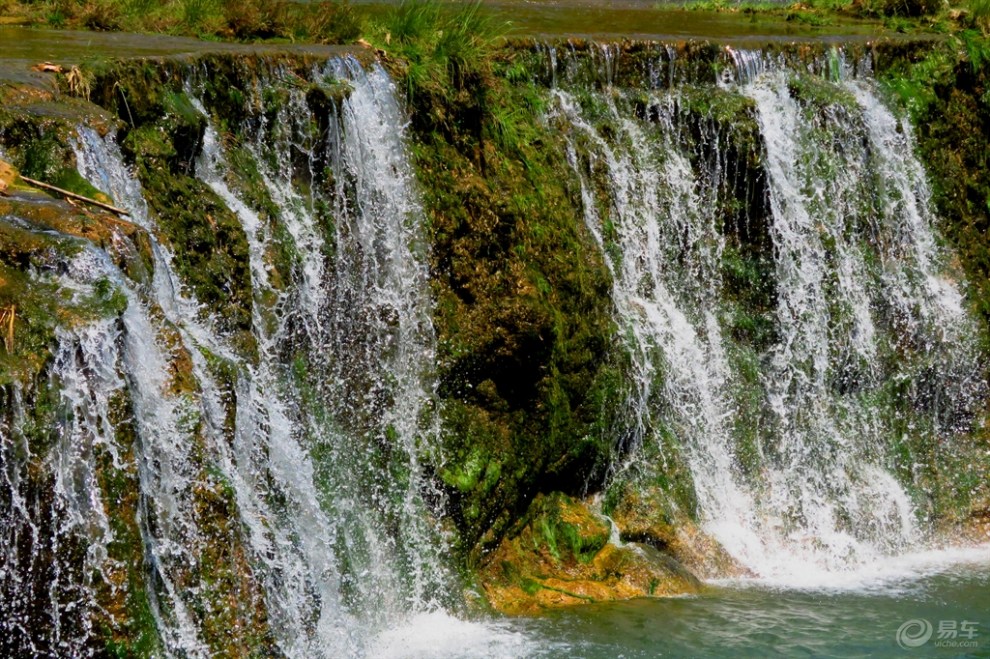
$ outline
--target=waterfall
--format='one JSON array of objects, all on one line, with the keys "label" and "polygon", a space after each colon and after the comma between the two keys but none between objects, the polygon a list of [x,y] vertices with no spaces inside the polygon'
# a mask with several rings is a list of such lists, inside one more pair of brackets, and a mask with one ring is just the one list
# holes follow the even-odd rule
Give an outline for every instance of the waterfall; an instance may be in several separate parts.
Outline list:
[{"label": "waterfall", "polygon": [[[824,126],[819,127],[802,120],[803,112],[790,93],[784,75],[772,74],[751,83],[744,91],[755,101],[767,157],[779,297],[776,319],[782,337],[774,349],[768,383],[768,396],[781,432],[773,448],[783,466],[770,472],[768,486],[774,510],[784,512],[778,524],[823,546],[826,567],[836,569],[848,561],[875,560],[874,550],[899,551],[911,544],[918,532],[904,489],[877,464],[884,445],[884,430],[868,409],[854,396],[836,394],[834,379],[842,378],[841,387],[871,387],[880,371],[876,331],[870,297],[875,286],[868,280],[862,242],[863,226],[875,221],[860,206],[864,196],[875,192],[860,189],[867,152],[851,147],[858,136],[843,108],[824,113]],[[815,132],[829,136],[824,144]]]},{"label": "waterfall", "polygon": [[[586,222],[612,270],[616,316],[633,359],[627,399],[637,442],[658,447],[661,461],[682,460],[690,469],[700,524],[740,562],[759,576],[785,583],[827,583],[833,573],[851,570],[918,546],[926,537],[917,500],[895,473],[890,447],[914,434],[942,438],[964,431],[982,392],[974,322],[967,315],[938,241],[923,169],[913,155],[910,126],[880,103],[870,77],[853,78],[843,56],[835,53],[820,67],[832,80],[819,78],[756,52],[727,51],[737,73],[725,75],[708,106],[745,107],[758,126],[760,167],[742,186],[765,185],[766,217],[754,216],[726,162],[731,144],[710,109],[696,111],[696,86],[672,83],[648,95],[611,86],[615,64],[609,57],[601,93],[569,81],[554,89],[550,120],[567,136],[569,162],[579,185]],[[742,201],[748,227],[765,225],[774,263],[753,286],[772,288],[773,309],[761,315],[773,341],[755,347],[733,336],[741,310],[724,275],[740,247],[719,213]],[[940,402],[932,409],[904,406],[903,398],[888,398],[891,385],[927,372]],[[657,452],[634,451],[626,463],[633,466]]]},{"label": "waterfall", "polygon": [[[441,415],[443,370],[431,286],[430,235],[414,166],[409,120],[386,69],[353,58],[274,57],[254,59],[235,89],[219,89],[208,57],[176,65],[159,104],[128,124],[82,120],[68,139],[79,175],[129,214],[130,226],[80,211],[65,234],[12,203],[1,227],[37,239],[16,275],[56,296],[51,345],[34,383],[4,379],[0,392],[0,625],[0,653],[88,657],[129,652],[180,657],[253,654],[299,657],[532,655],[543,650],[502,622],[464,620],[475,583],[457,572],[495,555],[538,517],[504,507],[476,521],[476,546],[458,546],[455,535],[467,486],[444,484]],[[560,148],[562,185],[546,200],[592,239],[612,279],[597,302],[611,309],[618,334],[607,368],[626,379],[580,404],[614,433],[616,458],[590,505],[578,498],[562,472],[547,485],[478,462],[491,496],[523,507],[553,490],[610,514],[611,542],[582,567],[621,579],[617,548],[660,562],[680,579],[679,559],[703,577],[748,574],[784,586],[825,585],[931,543],[933,462],[972,427],[985,398],[979,326],[967,311],[962,280],[942,239],[910,123],[886,105],[866,60],[851,63],[838,48],[810,65],[798,56],[706,47],[695,62],[677,46],[651,45],[649,60],[630,67],[625,46],[571,44],[569,52],[538,46],[545,98],[547,147]],[[240,274],[190,272],[191,253],[168,210],[173,191],[212,209],[182,220],[225,231]],[[657,514],[641,531],[651,543],[670,526],[680,542],[716,540],[711,565],[689,566],[695,547],[647,549],[623,524],[645,510]],[[527,483],[518,499],[488,486],[489,473],[499,483]],[[627,496],[639,507],[625,517],[609,507]],[[526,415],[530,401],[511,402],[504,416]],[[553,565],[570,570],[552,538]],[[511,432],[493,417],[477,427]],[[32,197],[52,214],[71,211]],[[176,176],[175,190],[155,177]],[[722,547],[738,565],[722,565]]]},{"label": "waterfall", "polygon": [[[423,496],[432,490],[418,459],[436,434],[430,377],[434,351],[422,220],[391,82],[379,66],[366,72],[353,60],[340,60],[312,72],[314,80],[347,80],[350,94],[324,116],[314,116],[302,91],[287,84],[288,98],[274,117],[254,116],[242,129],[244,146],[258,170],[275,212],[265,218],[236,193],[217,129],[209,123],[195,172],[238,217],[248,241],[253,294],[252,319],[259,358],[248,364],[180,284],[169,249],[157,239],[157,227],[136,177],[127,169],[112,132],[103,138],[83,125],[74,144],[80,171],[93,185],[111,195],[151,236],[155,265],[151,290],[140,292],[117,275],[114,280],[129,292],[123,327],[124,351],[113,358],[127,383],[141,445],[142,536],[151,553],[148,589],[167,651],[192,656],[209,654],[197,630],[204,622],[188,610],[201,607],[190,570],[212,539],[203,538],[192,495],[205,469],[216,469],[232,490],[252,571],[262,590],[267,618],[281,651],[289,656],[349,656],[360,654],[373,633],[411,614],[433,610],[447,602],[450,580],[441,560],[445,541]],[[177,334],[195,383],[192,391],[169,395],[170,354],[162,344],[162,323]],[[289,285],[273,285],[270,252],[275,235],[284,230],[293,244]],[[216,363],[236,367],[236,379],[231,393],[218,378]],[[270,83],[278,85],[286,72],[274,69]],[[233,429],[224,425],[233,403]],[[97,383],[82,378],[78,386],[93,388]],[[199,112],[210,117],[202,102],[193,100]],[[185,87],[196,90],[195,75]],[[322,122],[326,134],[312,132]]]},{"label": "waterfall", "polygon": [[[108,412],[112,396],[126,386],[115,368],[117,328],[113,321],[106,321],[77,330],[62,330],[59,335],[59,349],[53,360],[52,380],[60,385],[58,406],[64,413],[64,426],[57,436],[56,460],[52,467],[52,488],[55,500],[49,521],[25,488],[30,478],[27,462],[31,455],[26,438],[23,401],[3,401],[14,408],[14,423],[1,429],[2,448],[0,463],[3,467],[5,509],[3,537],[4,555],[0,561],[0,583],[7,596],[0,608],[12,637],[3,646],[16,648],[23,637],[23,648],[40,653],[46,645],[80,657],[87,654],[86,642],[92,630],[92,621],[71,616],[73,609],[84,611],[95,606],[91,587],[92,573],[106,569],[107,547],[113,536],[102,502],[95,453],[104,448],[118,464]],[[52,625],[41,634],[31,628],[31,595],[37,597]],[[48,577],[45,594],[31,592],[31,573],[41,573]],[[81,537],[86,541],[81,571],[71,563]]]},{"label": "waterfall", "polygon": [[[723,350],[723,339],[709,291],[719,289],[719,262],[723,245],[712,215],[703,210],[710,192],[697,184],[690,162],[677,146],[672,104],[667,99],[654,106],[668,135],[650,138],[631,116],[624,116],[613,101],[607,103],[608,118],[620,131],[613,148],[582,115],[582,110],[566,91],[555,91],[561,113],[589,144],[582,164],[576,137],[567,149],[570,163],[580,178],[586,223],[606,254],[613,277],[613,295],[620,323],[629,330],[634,367],[628,410],[636,426],[634,444],[639,444],[667,429],[685,440],[683,447],[694,478],[700,511],[710,525],[717,525],[728,517],[743,518],[753,509],[748,495],[737,483],[729,426],[732,411],[728,393],[732,373]],[[589,179],[599,167],[606,170],[610,200],[602,218]],[[610,227],[616,236],[608,243],[603,231]]]},{"label": "waterfall", "polygon": [[[271,332],[260,331],[261,373],[275,391],[288,388],[285,405],[311,387],[314,408],[297,421],[320,452],[321,500],[335,520],[331,534],[341,537],[353,573],[344,577],[357,605],[369,616],[389,616],[411,605],[414,611],[434,608],[445,576],[438,551],[443,545],[423,517],[428,508],[421,494],[430,487],[419,467],[417,442],[430,440],[435,431],[427,409],[433,394],[428,378],[434,353],[419,207],[400,133],[394,127],[402,125],[391,82],[379,66],[367,74],[354,61],[341,61],[313,76],[349,79],[354,89],[331,118],[323,152],[305,129],[314,122],[302,92],[294,91],[274,122],[260,121],[246,145],[256,162],[282,222],[292,235],[299,258],[293,269],[301,286],[281,293],[270,289],[264,258],[271,231],[225,182],[226,160],[212,124],[207,127],[203,152],[197,166],[198,175],[238,214],[250,242],[253,286],[280,298],[274,305],[285,315]],[[303,176],[311,176],[319,161],[327,161],[334,175],[331,189],[320,188],[315,177],[307,194],[294,188],[293,151],[303,151]],[[304,345],[311,364],[303,382],[287,383],[281,356]],[[390,451],[391,468],[401,472],[381,473],[382,464],[368,451]],[[399,527],[398,538],[385,533],[379,516],[392,518]],[[266,310],[256,303],[256,325],[263,327]],[[320,223],[332,224],[329,236],[320,235]],[[333,244],[334,258],[328,260],[326,244]],[[320,217],[317,208],[329,208],[329,217]]]}]

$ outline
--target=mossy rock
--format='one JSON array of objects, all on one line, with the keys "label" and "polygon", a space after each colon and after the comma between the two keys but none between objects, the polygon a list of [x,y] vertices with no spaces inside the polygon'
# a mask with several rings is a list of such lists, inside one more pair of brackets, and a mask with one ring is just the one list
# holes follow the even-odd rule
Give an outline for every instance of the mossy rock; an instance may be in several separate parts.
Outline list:
[{"label": "mossy rock", "polygon": [[618,546],[609,543],[610,526],[607,520],[591,511],[587,504],[558,493],[536,496],[523,522],[504,539],[480,573],[483,590],[491,606],[499,611],[512,614],[527,613],[576,604],[642,597],[678,595],[699,592],[701,583],[674,558],[646,545],[627,543]]},{"label": "mossy rock", "polygon": [[31,382],[41,374],[51,358],[57,327],[77,326],[101,318],[118,317],[127,306],[126,296],[108,278],[97,281],[88,295],[79,296],[59,285],[55,277],[84,246],[86,241],[113,248],[108,250],[121,268],[146,277],[150,267],[150,255],[141,248],[147,247],[146,236],[140,228],[103,213],[92,213],[37,194],[19,192],[14,196],[0,199],[0,238],[0,310],[4,320],[4,339],[0,344],[0,383]]},{"label": "mossy rock", "polygon": [[0,142],[10,148],[13,156],[11,165],[17,169],[20,176],[40,181],[87,198],[104,203],[112,203],[111,199],[93,186],[80,175],[76,167],[75,155],[68,143],[75,128],[68,123],[55,119],[45,118],[41,119],[17,114],[11,121],[4,121],[0,117]]},{"label": "mossy rock", "polygon": [[694,574],[704,578],[720,578],[745,575],[748,571],[734,560],[716,540],[707,534],[689,517],[672,505],[668,495],[656,487],[644,487],[626,486],[610,514],[623,541],[648,545],[671,557]]},{"label": "mossy rock", "polygon": [[[459,525],[462,549],[473,563],[498,540],[536,491],[554,488],[576,493],[604,472],[614,440],[606,434],[608,401],[618,396],[622,355],[613,340],[609,273],[579,211],[579,190],[557,171],[565,156],[565,143],[539,122],[540,92],[528,86],[504,89],[497,81],[475,80],[449,97],[413,97],[413,151],[420,178],[432,182],[423,192],[431,234],[431,264],[440,365],[438,373],[444,436],[437,473],[450,495],[450,512]],[[475,93],[488,99],[497,91],[511,127],[501,132],[477,113],[479,99],[463,100],[464,94]],[[436,102],[444,107],[443,119],[435,115]]]}]

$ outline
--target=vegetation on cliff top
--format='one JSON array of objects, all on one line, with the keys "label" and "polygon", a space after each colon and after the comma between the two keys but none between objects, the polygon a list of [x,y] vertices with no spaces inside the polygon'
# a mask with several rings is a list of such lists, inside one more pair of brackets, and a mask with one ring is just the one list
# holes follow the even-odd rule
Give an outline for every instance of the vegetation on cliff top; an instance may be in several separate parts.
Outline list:
[{"label": "vegetation on cliff top", "polygon": [[0,16],[8,16],[16,22],[45,25],[58,28],[161,33],[216,39],[249,41],[270,39],[322,43],[347,43],[357,38],[361,31],[360,18],[345,0],[322,0],[314,2],[295,2],[288,0],[241,0],[237,2],[223,2],[219,0],[168,0],[161,2],[150,0],[0,0]]},{"label": "vegetation on cliff top", "polygon": [[944,33],[986,25],[990,10],[990,4],[983,0],[956,0],[952,2],[941,0],[806,0],[792,3],[761,0],[740,0],[729,2],[722,0],[691,0],[684,5],[691,10],[738,14],[747,21],[770,16],[813,27],[829,27],[843,20],[871,21],[900,32],[926,31]]},{"label": "vegetation on cliff top", "polygon": [[[548,26],[565,36],[569,33],[595,34],[606,28],[615,34],[629,24],[627,29],[638,32],[652,22],[691,28],[691,13],[704,12],[737,15],[739,26],[785,24],[805,30],[840,29],[845,26],[871,26],[900,31],[952,32],[986,25],[990,8],[987,0],[810,0],[795,3],[763,0],[698,0],[660,2],[650,7],[637,7],[624,17],[622,8],[613,8],[614,19],[603,24],[587,21],[587,6],[552,6],[547,17],[538,13],[548,8],[536,7],[536,15],[520,14],[509,8],[479,2],[376,2],[353,6],[346,0],[321,0],[313,3],[294,0],[247,0],[230,4],[216,0],[168,0],[160,3],[147,0],[0,0],[0,24],[25,24],[76,29],[141,32],[194,36],[209,39],[252,41],[266,40],[323,43],[351,43],[364,33],[375,34],[377,26],[383,22],[402,30],[393,20],[399,14],[436,25],[452,16],[481,15],[514,21],[513,33],[546,34]],[[468,24],[483,31],[485,27],[476,21]],[[600,21],[601,13],[596,11],[594,21]],[[731,26],[719,26],[718,30],[731,30]],[[389,10],[397,5],[406,9]]]}]

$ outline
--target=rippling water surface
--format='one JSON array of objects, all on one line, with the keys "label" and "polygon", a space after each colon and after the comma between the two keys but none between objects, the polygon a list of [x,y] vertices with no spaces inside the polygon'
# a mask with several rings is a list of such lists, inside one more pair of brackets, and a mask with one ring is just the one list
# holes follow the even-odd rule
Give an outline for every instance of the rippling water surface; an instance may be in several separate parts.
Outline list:
[{"label": "rippling water surface", "polygon": [[[575,608],[519,624],[551,646],[545,649],[544,656],[604,657],[797,656],[857,657],[870,656],[961,656],[990,657],[990,547],[945,554],[921,554],[843,578],[837,577],[834,584],[821,583],[797,590],[756,581],[717,585],[700,597],[660,600],[643,600]],[[915,619],[931,624],[931,639],[915,647],[902,648],[897,641],[898,629]],[[923,625],[914,625],[904,630],[914,635],[925,630]]]},{"label": "rippling water surface", "polygon": [[573,607],[533,618],[519,618],[486,623],[463,622],[443,615],[420,617],[408,626],[381,636],[377,650],[385,657],[579,657],[584,658],[713,657],[990,657],[990,545],[972,549],[917,554],[837,577],[830,583],[788,585],[757,580],[713,584],[705,594],[695,597],[631,601]]}]

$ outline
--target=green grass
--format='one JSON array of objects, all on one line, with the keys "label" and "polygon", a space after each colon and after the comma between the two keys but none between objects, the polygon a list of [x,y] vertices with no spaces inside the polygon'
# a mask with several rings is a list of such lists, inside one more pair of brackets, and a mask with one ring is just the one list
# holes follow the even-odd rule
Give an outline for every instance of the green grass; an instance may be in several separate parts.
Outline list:
[{"label": "green grass", "polygon": [[161,33],[213,39],[247,41],[269,40],[329,43],[350,43],[360,35],[362,28],[360,17],[345,0],[323,0],[316,2],[293,2],[289,0],[240,0],[236,2],[224,2],[220,0],[32,0],[8,0],[0,9],[0,15],[6,14],[26,17],[35,23],[58,28]]},{"label": "green grass", "polygon": [[[990,0],[953,0],[949,3],[944,3],[940,0],[807,0],[798,3],[772,2],[744,0],[692,0],[683,5],[688,10],[778,17],[813,27],[821,27],[834,25],[843,20],[871,21],[876,22],[888,29],[899,32],[929,31],[944,32],[957,32],[978,23],[987,28],[990,12]],[[670,8],[670,4],[658,4],[657,8]]]},{"label": "green grass", "polygon": [[418,94],[435,94],[445,96],[448,91],[457,92],[476,87],[472,82],[491,75],[491,55],[508,30],[508,25],[495,20],[483,10],[480,2],[459,6],[443,5],[435,0],[413,0],[402,2],[378,24],[372,26],[370,39],[377,46],[402,60],[406,67],[403,72],[410,100]]},{"label": "green grass", "polygon": [[984,20],[990,17],[990,0],[970,0],[965,6],[975,20]]},{"label": "green grass", "polygon": [[[755,13],[765,13],[785,15],[795,13],[824,15],[826,13],[835,13],[848,12],[855,6],[855,0],[811,0],[799,3],[800,9],[796,9],[793,3],[742,0],[738,1],[730,0],[693,0],[683,5],[686,9],[697,11],[708,11],[742,13],[746,14]],[[670,6],[661,4],[657,8],[664,8]]]}]

